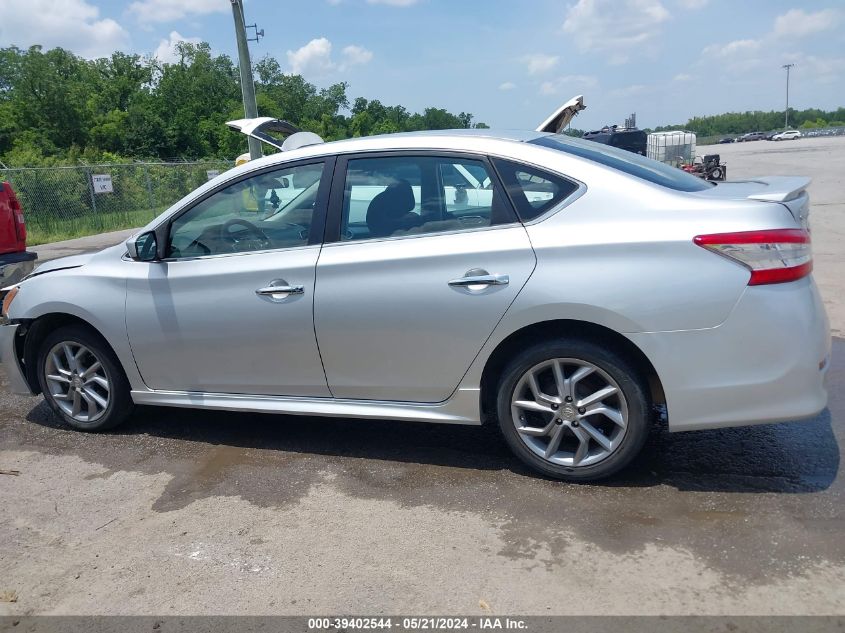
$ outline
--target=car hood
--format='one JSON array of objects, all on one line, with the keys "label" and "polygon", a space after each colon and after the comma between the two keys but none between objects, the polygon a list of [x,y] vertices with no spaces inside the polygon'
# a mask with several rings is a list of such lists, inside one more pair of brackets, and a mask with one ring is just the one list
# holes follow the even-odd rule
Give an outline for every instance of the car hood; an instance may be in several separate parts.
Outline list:
[{"label": "car hood", "polygon": [[537,127],[535,131],[539,132],[560,133],[568,126],[574,116],[586,108],[583,95],[579,95],[574,97],[562,105]]}]

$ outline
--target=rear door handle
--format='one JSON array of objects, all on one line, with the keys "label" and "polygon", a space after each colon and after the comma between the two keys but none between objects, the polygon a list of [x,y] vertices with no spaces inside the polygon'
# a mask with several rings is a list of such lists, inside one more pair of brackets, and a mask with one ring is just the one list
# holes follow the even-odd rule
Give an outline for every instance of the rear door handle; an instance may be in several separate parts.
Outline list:
[{"label": "rear door handle", "polygon": [[[458,287],[487,286],[503,286],[509,284],[509,275],[505,274],[487,274],[485,270],[484,274],[468,274],[462,278],[454,279],[448,282],[449,286]],[[471,273],[477,272],[475,271],[468,271]]]}]

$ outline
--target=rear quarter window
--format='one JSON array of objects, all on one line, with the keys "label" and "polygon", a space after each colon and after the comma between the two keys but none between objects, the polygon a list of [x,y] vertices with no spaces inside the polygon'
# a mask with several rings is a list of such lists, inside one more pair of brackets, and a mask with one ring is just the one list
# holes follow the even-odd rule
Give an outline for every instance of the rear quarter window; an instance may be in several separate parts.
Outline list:
[{"label": "rear quarter window", "polygon": [[535,219],[553,208],[572,194],[578,189],[578,184],[561,176],[529,166],[498,158],[493,158],[493,162],[502,180],[522,223]]}]

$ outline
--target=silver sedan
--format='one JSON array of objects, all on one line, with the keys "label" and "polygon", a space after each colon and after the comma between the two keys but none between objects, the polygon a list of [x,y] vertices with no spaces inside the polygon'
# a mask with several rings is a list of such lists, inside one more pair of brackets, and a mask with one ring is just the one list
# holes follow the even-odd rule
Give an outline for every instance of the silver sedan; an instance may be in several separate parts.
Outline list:
[{"label": "silver sedan", "polygon": [[127,418],[134,404],[497,426],[516,455],[535,470],[560,479],[591,480],[611,475],[634,459],[656,419],[666,418],[671,432],[798,419],[816,414],[826,406],[824,379],[830,352],[829,325],[813,279],[805,178],[771,178],[714,184],[651,160],[599,144],[541,132],[498,133],[474,131],[389,135],[321,144],[315,140],[228,171],[181,200],[125,244],[98,253],[48,262],[18,285],[5,290],[0,355],[12,391],[43,395],[54,412],[70,426],[89,432],[112,428]]}]

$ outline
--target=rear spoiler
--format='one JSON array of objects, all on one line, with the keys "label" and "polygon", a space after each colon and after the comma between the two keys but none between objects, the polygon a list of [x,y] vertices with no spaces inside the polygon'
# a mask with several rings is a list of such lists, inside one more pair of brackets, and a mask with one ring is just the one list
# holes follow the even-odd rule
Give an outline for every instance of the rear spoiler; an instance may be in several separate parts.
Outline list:
[{"label": "rear spoiler", "polygon": [[556,110],[544,121],[537,127],[535,131],[540,132],[561,133],[577,114],[585,109],[584,100],[583,95],[578,95],[569,100]]},{"label": "rear spoiler", "polygon": [[766,177],[754,178],[753,182],[765,185],[766,190],[755,193],[748,196],[749,199],[771,202],[787,202],[799,198],[812,181],[807,177],[786,177],[778,176],[776,177]]},{"label": "rear spoiler", "polygon": [[[289,122],[269,117],[254,118],[235,120],[227,122],[227,126],[248,136],[254,138],[282,151],[290,151],[301,147],[324,143],[323,139],[316,134],[302,131]],[[268,132],[274,132],[278,135],[285,137],[283,140],[269,134]]]}]

